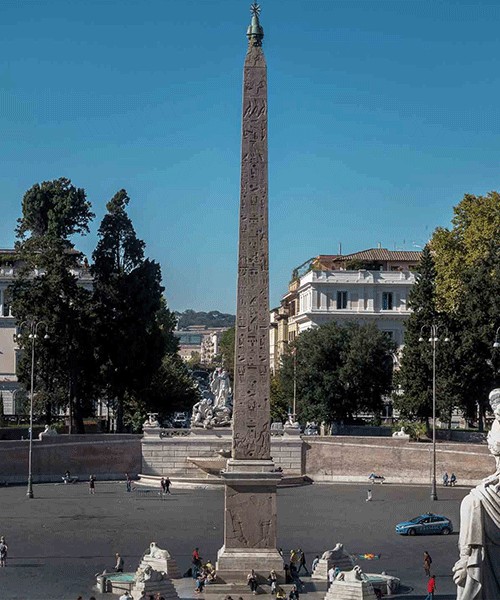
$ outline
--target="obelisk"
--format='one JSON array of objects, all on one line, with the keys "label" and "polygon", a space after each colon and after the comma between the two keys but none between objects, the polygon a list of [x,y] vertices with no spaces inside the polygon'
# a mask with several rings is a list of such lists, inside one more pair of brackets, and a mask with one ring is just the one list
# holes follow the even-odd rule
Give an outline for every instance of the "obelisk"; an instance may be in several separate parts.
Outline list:
[{"label": "obelisk", "polygon": [[270,439],[269,312],[268,227],[268,157],[267,134],[267,70],[262,45],[264,33],[259,21],[260,7],[256,2],[251,5],[252,19],[247,32],[248,46],[244,67],[238,269],[232,452],[222,476],[225,481],[225,511],[224,546],[218,551],[217,574],[226,583],[246,581],[246,575],[253,567],[259,576],[267,577],[271,568],[283,574],[283,560],[276,548],[276,486],[282,476],[276,472],[270,453]]}]

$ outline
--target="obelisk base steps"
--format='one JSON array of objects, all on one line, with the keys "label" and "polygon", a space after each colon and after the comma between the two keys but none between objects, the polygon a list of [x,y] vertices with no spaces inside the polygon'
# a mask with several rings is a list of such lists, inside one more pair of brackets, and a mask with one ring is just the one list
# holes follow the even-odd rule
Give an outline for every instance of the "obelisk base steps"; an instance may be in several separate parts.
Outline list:
[{"label": "obelisk base steps", "polygon": [[218,578],[221,582],[229,584],[246,584],[248,573],[254,568],[260,583],[267,580],[271,568],[275,570],[280,580],[284,582],[284,565],[283,560],[276,547],[276,487],[282,476],[276,469],[272,460],[246,460],[228,459],[226,468],[221,475],[225,483],[225,543],[218,553],[216,570]]}]

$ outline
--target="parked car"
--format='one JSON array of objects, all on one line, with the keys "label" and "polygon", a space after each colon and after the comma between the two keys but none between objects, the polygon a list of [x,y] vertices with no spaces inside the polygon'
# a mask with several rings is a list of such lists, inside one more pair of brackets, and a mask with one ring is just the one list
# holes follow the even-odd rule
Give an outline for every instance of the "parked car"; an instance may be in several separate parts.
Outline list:
[{"label": "parked car", "polygon": [[449,535],[453,530],[453,526],[451,520],[444,516],[431,513],[426,513],[407,521],[399,523],[395,526],[396,533],[403,535],[419,535],[438,534]]}]

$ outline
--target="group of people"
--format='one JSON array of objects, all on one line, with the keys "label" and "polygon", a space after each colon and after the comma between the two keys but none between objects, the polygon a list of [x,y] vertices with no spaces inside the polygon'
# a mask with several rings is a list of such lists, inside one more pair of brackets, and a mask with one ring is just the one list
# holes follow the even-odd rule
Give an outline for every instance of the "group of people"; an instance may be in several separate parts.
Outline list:
[{"label": "group of people", "polygon": [[166,478],[164,477],[161,478],[160,484],[162,491],[163,494],[171,494],[170,489],[171,482],[168,476]]},{"label": "group of people", "polygon": [[447,472],[445,472],[442,479],[443,479],[443,485],[446,486],[455,486],[457,480],[456,475],[452,472],[450,477]]},{"label": "group of people", "polygon": [[[158,592],[155,594],[149,594],[147,595],[144,591],[139,599],[140,600],[165,600],[164,596],[163,596]],[[126,591],[117,599],[120,600],[133,600],[133,596],[127,591]]]},{"label": "group of people", "polygon": [[[287,600],[287,595],[283,588],[279,585],[277,572],[272,568],[268,577],[267,581],[271,588],[271,594],[275,595],[278,600]],[[247,576],[247,584],[254,595],[257,593],[258,585],[258,578],[253,568]],[[288,595],[288,600],[299,600],[299,589],[297,584],[293,584]]]},{"label": "group of people", "polygon": [[427,595],[425,600],[434,600],[434,593],[436,589],[436,578],[434,574],[431,574],[432,559],[430,555],[427,551],[424,551],[423,556],[423,566],[425,574],[428,578],[427,587]]},{"label": "group of people", "polygon": [[215,567],[209,559],[207,562],[203,563],[199,552],[199,548],[197,547],[193,550],[192,557],[192,568],[191,566],[192,576],[195,581],[195,593],[199,594],[203,592],[205,585],[215,583],[217,576]]}]

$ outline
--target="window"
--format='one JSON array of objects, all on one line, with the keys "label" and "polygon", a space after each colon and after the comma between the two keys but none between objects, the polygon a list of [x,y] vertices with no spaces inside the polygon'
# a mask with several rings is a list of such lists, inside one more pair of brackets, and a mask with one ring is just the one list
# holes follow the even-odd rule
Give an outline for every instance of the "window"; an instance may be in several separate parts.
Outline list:
[{"label": "window", "polygon": [[393,310],[393,293],[391,292],[383,292],[382,297],[382,309],[385,310]]},{"label": "window", "polygon": [[337,291],[337,305],[336,307],[338,310],[347,308],[347,291]]}]

